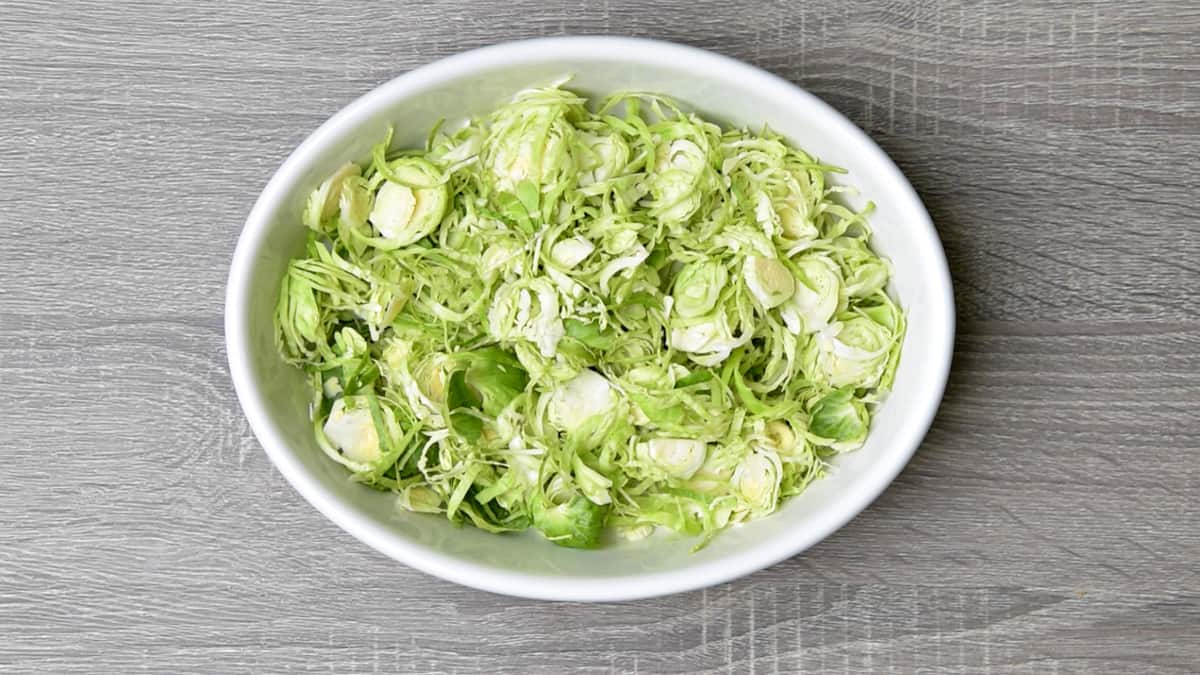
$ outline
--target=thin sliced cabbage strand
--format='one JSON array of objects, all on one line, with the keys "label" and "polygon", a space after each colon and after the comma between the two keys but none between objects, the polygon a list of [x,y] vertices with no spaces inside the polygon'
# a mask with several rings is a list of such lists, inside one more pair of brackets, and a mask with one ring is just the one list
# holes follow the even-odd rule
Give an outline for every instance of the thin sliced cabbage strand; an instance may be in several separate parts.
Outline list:
[{"label": "thin sliced cabbage strand", "polygon": [[310,230],[306,251],[286,268],[274,314],[282,357],[306,370],[312,391],[312,431],[320,448],[363,483],[395,494],[397,507],[499,532],[535,529],[555,544],[585,548],[598,546],[607,530],[632,540],[663,527],[705,541],[732,524],[770,514],[826,471],[830,457],[864,443],[872,415],[895,376],[905,316],[886,291],[891,266],[871,250],[866,214],[841,204],[827,167],[770,131],[724,130],[658,96],[630,92],[607,98],[593,113],[582,96],[555,86],[523,91],[488,116],[432,130],[424,149],[394,150],[388,133],[365,164],[346,163],[315,187],[301,219]]}]

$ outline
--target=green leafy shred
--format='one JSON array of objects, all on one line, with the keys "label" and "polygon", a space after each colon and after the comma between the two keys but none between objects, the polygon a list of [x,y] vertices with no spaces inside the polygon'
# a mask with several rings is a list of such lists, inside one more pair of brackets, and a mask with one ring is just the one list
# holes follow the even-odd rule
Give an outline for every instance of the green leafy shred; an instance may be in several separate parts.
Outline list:
[{"label": "green leafy shred", "polygon": [[839,170],[822,164],[771,131],[725,130],[656,95],[622,92],[590,110],[586,99],[564,88],[524,90],[492,114],[449,129],[439,124],[422,150],[394,150],[388,133],[365,165],[347,163],[314,190],[302,213],[310,234],[305,254],[291,262],[282,281],[275,319],[280,353],[310,375],[313,431],[320,447],[361,482],[394,493],[401,509],[445,516],[495,533],[536,528],[549,540],[568,547],[596,547],[607,530],[634,539],[664,527],[706,541],[729,525],[769,514],[826,471],[828,458],[865,442],[872,412],[892,383],[905,327],[903,313],[885,291],[891,267],[869,248],[868,211],[846,208],[827,176]]}]

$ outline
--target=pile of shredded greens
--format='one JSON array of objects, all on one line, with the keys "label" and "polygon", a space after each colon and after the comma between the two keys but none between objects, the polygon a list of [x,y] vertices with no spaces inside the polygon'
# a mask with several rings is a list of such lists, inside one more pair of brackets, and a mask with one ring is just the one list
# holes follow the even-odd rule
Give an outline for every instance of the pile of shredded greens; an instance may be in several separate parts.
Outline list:
[{"label": "pile of shredded greens", "polygon": [[424,150],[392,150],[390,133],[375,149],[369,165],[345,164],[311,193],[303,214],[310,232],[305,256],[289,263],[275,315],[279,350],[312,379],[312,430],[321,448],[365,484],[395,493],[402,509],[437,514],[496,533],[534,527],[549,540],[568,547],[596,547],[606,529],[628,538],[644,537],[660,526],[707,541],[726,526],[771,513],[822,474],[831,455],[863,444],[872,410],[892,381],[904,327],[903,313],[885,292],[890,265],[870,250],[866,214],[841,206],[825,176],[834,171],[769,131],[723,130],[656,95],[616,94],[590,113],[583,96],[553,87],[522,91],[507,105],[452,132],[435,127]]}]

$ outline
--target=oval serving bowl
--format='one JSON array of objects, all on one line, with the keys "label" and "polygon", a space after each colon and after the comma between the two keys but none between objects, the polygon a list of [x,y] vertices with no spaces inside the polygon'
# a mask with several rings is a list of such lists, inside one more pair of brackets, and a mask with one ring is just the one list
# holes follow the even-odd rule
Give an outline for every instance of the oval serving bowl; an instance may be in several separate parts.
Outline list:
[{"label": "oval serving bowl", "polygon": [[[226,296],[226,338],[231,373],[240,402],[255,433],[273,463],[302,496],[335,523],[365,543],[403,563],[450,581],[498,593],[554,600],[610,601],[655,596],[705,587],[757,571],[807,549],[846,523],[875,499],[900,472],[922,440],[941,400],[952,356],[954,325],[952,287],[944,253],[926,209],[897,167],[866,134],[824,102],[784,80],[745,63],[699,49],[657,41],[611,37],[565,37],[507,43],[459,54],[396,77],[345,107],[306,139],[273,175],[247,219],[233,259]],[[395,147],[422,145],[427,131],[438,119],[452,120],[488,112],[521,88],[547,84],[568,75],[569,87],[594,99],[619,90],[633,89],[663,94],[721,125],[768,126],[820,160],[848,170],[833,180],[856,187],[859,195],[846,199],[852,207],[875,201],[873,247],[895,266],[891,290],[908,313],[908,328],[893,390],[874,418],[869,438],[861,449],[837,456],[828,475],[782,505],[774,515],[729,529],[695,553],[693,540],[668,533],[588,552],[556,547],[532,532],[502,536],[455,525],[440,517],[398,511],[393,496],[356,484],[315,445],[308,417],[308,389],[299,370],[286,365],[277,354],[272,319],[279,283],[289,259],[302,251],[305,234],[299,214],[309,191],[346,160],[364,161],[390,124],[396,124]]]}]

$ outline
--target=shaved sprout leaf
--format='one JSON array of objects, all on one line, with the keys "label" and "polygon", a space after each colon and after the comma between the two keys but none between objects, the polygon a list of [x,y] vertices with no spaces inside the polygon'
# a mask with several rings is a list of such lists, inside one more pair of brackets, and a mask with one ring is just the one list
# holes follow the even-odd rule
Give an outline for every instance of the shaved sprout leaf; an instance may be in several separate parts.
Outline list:
[{"label": "shaved sprout leaf", "polygon": [[819,399],[812,408],[809,426],[809,431],[823,442],[848,446],[858,445],[866,438],[868,421],[864,404],[854,398],[853,388],[846,387],[832,392]]},{"label": "shaved sprout leaf", "polygon": [[573,548],[593,548],[598,545],[608,512],[608,507],[596,504],[581,494],[576,494],[564,503],[556,504],[543,495],[534,495],[530,500],[530,514],[533,524],[545,538],[561,546]]}]

